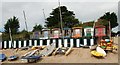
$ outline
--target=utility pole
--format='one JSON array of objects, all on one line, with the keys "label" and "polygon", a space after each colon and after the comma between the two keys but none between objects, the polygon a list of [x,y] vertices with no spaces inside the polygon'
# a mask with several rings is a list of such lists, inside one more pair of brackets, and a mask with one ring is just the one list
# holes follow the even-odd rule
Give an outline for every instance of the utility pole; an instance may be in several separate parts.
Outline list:
[{"label": "utility pole", "polygon": [[[43,11],[44,19],[46,23],[46,18],[45,14],[44,9],[42,9]],[[44,26],[45,28],[45,25]]]},{"label": "utility pole", "polygon": [[60,0],[58,0],[59,7],[60,17],[61,27],[62,33],[61,37],[62,35],[63,42],[64,44],[64,39],[63,28],[62,21],[63,23],[62,18],[62,14],[60,6]]},{"label": "utility pole", "polygon": [[23,11],[25,22],[25,24],[27,32],[28,32],[28,29],[26,19],[25,11]]}]

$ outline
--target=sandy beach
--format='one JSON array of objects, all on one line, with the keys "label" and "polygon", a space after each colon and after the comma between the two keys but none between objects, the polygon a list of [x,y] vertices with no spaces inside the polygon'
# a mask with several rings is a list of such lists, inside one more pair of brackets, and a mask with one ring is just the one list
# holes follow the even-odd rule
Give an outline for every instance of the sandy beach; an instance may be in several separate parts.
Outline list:
[{"label": "sandy beach", "polygon": [[[73,48],[72,52],[67,56],[59,54],[58,54],[54,56],[42,57],[43,58],[36,63],[118,63],[118,54],[113,54],[115,53],[108,52],[106,57],[104,58],[99,59],[95,57],[90,54],[90,49],[88,48]],[[25,50],[27,51],[23,50],[21,51],[20,49],[16,54],[20,55],[19,56],[19,59],[15,61],[11,61],[11,62],[7,60],[6,60],[3,62],[1,63],[22,63],[22,60],[21,62],[20,57],[26,53],[27,52],[29,51]],[[14,53],[12,51],[14,50],[8,49],[5,50],[2,50],[2,53],[5,53],[7,57],[8,57]]]}]

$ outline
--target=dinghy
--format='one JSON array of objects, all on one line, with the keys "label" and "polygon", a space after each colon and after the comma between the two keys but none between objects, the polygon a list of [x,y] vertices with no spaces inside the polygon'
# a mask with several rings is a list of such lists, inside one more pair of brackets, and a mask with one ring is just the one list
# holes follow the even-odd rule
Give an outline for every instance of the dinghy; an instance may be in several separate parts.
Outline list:
[{"label": "dinghy", "polygon": [[52,54],[53,50],[54,52],[55,47],[55,43],[53,43],[51,44],[47,46],[45,46],[47,47],[43,49],[40,53],[40,55],[45,56],[50,56],[48,55]]},{"label": "dinghy", "polygon": [[6,55],[2,53],[1,55],[0,53],[0,61],[2,61],[6,60]]},{"label": "dinghy", "polygon": [[32,56],[28,56],[24,57],[20,60],[23,60],[21,61],[26,63],[37,62],[41,57],[42,56],[37,56],[33,55]]},{"label": "dinghy", "polygon": [[28,63],[33,62],[35,62],[41,58],[41,56],[35,52],[39,52],[39,50],[37,49],[32,51],[31,51],[27,53],[21,57],[22,62]]},{"label": "dinghy", "polygon": [[102,48],[98,47],[96,49],[97,52],[104,54],[105,57],[106,55],[106,53]]},{"label": "dinghy", "polygon": [[19,57],[15,55],[11,56],[8,58],[8,62],[9,61],[15,60]]},{"label": "dinghy", "polygon": [[105,57],[106,56],[106,52],[102,49],[103,48],[97,47],[96,50],[91,51],[91,54],[96,57]]},{"label": "dinghy", "polygon": [[60,47],[56,49],[53,53],[54,57],[56,54],[63,54],[67,56],[71,51],[72,49],[72,47],[68,48],[69,47],[61,47],[60,49]]}]

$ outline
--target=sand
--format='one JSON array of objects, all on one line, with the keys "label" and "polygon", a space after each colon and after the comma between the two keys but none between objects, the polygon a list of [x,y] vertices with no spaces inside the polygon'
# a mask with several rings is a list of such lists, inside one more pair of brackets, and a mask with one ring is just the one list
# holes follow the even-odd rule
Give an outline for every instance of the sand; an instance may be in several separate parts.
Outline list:
[{"label": "sand", "polygon": [[[90,49],[88,48],[73,48],[73,51],[67,56],[60,54],[58,54],[54,56],[42,57],[43,58],[36,63],[118,63],[118,54],[110,53],[112,52],[107,53],[107,56],[105,58],[99,59],[93,56],[91,56],[90,51]],[[16,54],[18,54],[20,56],[18,60],[14,61],[11,62],[6,60],[3,62],[1,63],[22,63],[20,59],[20,57],[26,53],[27,52],[29,51],[27,50],[21,50],[23,51],[19,50]],[[14,51],[10,49],[5,49],[7,50],[2,50],[2,53],[5,53],[7,57],[13,54]]]}]

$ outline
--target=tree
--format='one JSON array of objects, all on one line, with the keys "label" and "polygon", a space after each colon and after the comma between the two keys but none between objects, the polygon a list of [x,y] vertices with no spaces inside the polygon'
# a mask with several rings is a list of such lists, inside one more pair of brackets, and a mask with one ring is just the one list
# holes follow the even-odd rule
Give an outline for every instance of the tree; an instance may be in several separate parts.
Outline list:
[{"label": "tree", "polygon": [[4,26],[5,32],[8,33],[9,33],[9,27],[11,29],[11,33],[14,34],[16,34],[17,33],[19,29],[17,28],[21,27],[19,25],[19,21],[17,17],[13,16],[13,18],[8,19],[6,24]]},{"label": "tree", "polygon": [[[72,12],[74,11],[68,11],[66,6],[60,6],[62,18],[62,23],[63,27],[72,27],[77,24],[79,24],[78,18],[77,20],[74,15],[76,15]],[[58,7],[54,9],[53,10],[51,14],[50,12],[50,16],[46,19],[48,21],[44,23],[46,23],[46,25],[45,26],[49,28],[61,28],[60,15],[59,7]]]},{"label": "tree", "polygon": [[105,23],[108,23],[110,20],[111,26],[111,28],[113,28],[117,26],[118,26],[117,20],[117,16],[114,12],[112,13],[108,12],[106,13],[101,17],[100,18],[100,19],[104,19],[108,21],[104,22],[106,25],[107,26],[109,25]]},{"label": "tree", "polygon": [[36,24],[33,28],[32,32],[33,31],[41,31],[42,29],[42,25],[39,24],[39,25]]}]

